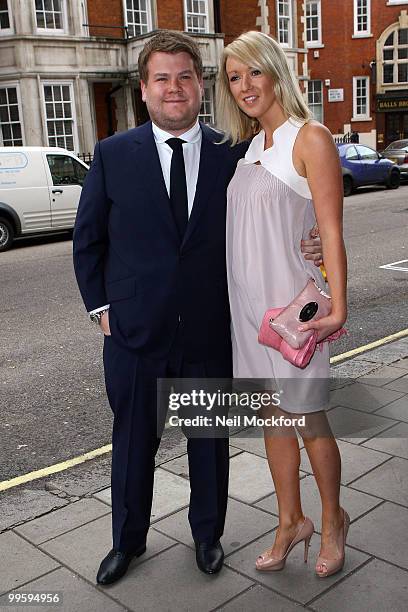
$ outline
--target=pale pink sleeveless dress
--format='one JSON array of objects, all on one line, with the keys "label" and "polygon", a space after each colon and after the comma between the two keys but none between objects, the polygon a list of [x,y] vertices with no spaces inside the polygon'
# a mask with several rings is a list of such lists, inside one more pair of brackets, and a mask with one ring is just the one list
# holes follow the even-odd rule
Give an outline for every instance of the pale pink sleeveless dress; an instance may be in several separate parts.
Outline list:
[{"label": "pale pink sleeveless dress", "polygon": [[301,251],[301,238],[308,238],[309,232],[316,222],[311,193],[306,179],[298,174],[293,165],[292,152],[299,130],[304,125],[290,118],[273,133],[273,147],[264,151],[264,130],[254,137],[244,158],[240,160],[227,190],[227,265],[232,327],[233,365],[235,378],[268,379],[269,387],[281,390],[281,408],[287,412],[306,413],[326,409],[329,399],[329,344],[324,344],[323,351],[317,350],[308,366],[302,370],[285,361],[277,350],[258,344],[257,336],[264,313],[269,308],[286,306],[304,287],[309,277],[313,277],[321,288],[328,290],[320,271],[312,262],[305,260]]}]

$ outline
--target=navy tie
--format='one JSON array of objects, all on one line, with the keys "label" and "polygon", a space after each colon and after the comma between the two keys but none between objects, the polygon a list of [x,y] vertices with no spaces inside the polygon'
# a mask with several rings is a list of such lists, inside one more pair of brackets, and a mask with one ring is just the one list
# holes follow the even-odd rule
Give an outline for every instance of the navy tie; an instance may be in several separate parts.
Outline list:
[{"label": "navy tie", "polygon": [[180,236],[181,241],[184,236],[188,221],[188,200],[186,178],[184,159],[182,146],[185,141],[178,138],[169,138],[166,142],[173,150],[171,162],[170,175],[170,203],[174,219]]}]

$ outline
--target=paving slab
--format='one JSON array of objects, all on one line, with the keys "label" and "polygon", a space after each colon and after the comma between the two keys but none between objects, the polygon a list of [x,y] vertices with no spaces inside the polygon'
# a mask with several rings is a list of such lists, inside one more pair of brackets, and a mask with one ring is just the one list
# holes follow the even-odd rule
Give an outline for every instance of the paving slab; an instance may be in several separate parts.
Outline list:
[{"label": "paving slab", "polygon": [[258,555],[271,546],[274,538],[270,533],[233,554],[226,559],[226,564],[239,572],[288,597],[304,604],[343,578],[350,572],[366,561],[369,557],[365,554],[346,547],[346,558],[344,571],[322,580],[315,575],[314,571],[316,559],[320,548],[320,537],[316,534],[312,537],[309,552],[309,561],[306,565],[303,559],[304,547],[302,542],[291,551],[284,570],[277,572],[260,572],[255,569],[255,562]]},{"label": "paving slab", "polygon": [[398,379],[391,382],[385,386],[384,385],[384,389],[388,389],[393,390],[407,394],[408,392],[408,374],[403,377]]},{"label": "paving slab", "polygon": [[[381,500],[359,491],[356,491],[347,487],[340,486],[340,504],[347,510],[352,522],[381,503]],[[319,493],[314,476],[308,475],[300,481],[302,505],[303,511],[305,515],[312,519],[316,531],[321,532],[321,502]],[[278,506],[276,494],[273,494],[256,504],[256,507],[261,508],[278,516]]]},{"label": "paving slab", "polygon": [[[345,485],[360,477],[374,468],[389,460],[389,456],[383,453],[341,440],[336,440],[340,451],[342,465],[341,474],[341,483]],[[313,472],[306,450],[301,450],[301,470],[311,474]]]},{"label": "paving slab", "polygon": [[23,587],[17,589],[12,593],[49,593],[62,592],[62,603],[59,605],[44,605],[40,606],[32,605],[6,607],[2,607],[2,599],[7,596],[0,597],[0,609],[16,612],[36,611],[43,612],[48,610],[66,612],[110,612],[118,612],[125,611],[124,607],[116,603],[112,599],[71,572],[64,568],[60,568],[42,577],[31,582]]},{"label": "paving slab", "polygon": [[120,583],[116,584],[109,588],[109,594],[131,610],[155,611],[162,610],[182,612],[195,612],[212,610],[246,589],[252,585],[251,580],[232,571],[225,566],[219,575],[213,576],[204,574],[197,568],[193,551],[189,547],[179,544],[174,547],[158,555],[153,559],[145,562],[137,569],[137,574],[127,573]]},{"label": "paving slab", "polygon": [[217,612],[260,612],[266,610],[273,610],[273,612],[299,612],[300,609],[304,609],[301,604],[292,602],[269,589],[259,585],[256,585],[234,599],[230,602],[217,609]]},{"label": "paving slab", "polygon": [[31,542],[35,544],[40,544],[73,529],[102,516],[106,514],[110,514],[110,509],[104,504],[94,499],[87,499],[80,500],[50,514],[28,522],[14,529],[15,532],[23,536]]},{"label": "paving slab", "polygon": [[252,503],[257,501],[274,491],[274,486],[267,461],[266,459],[247,452],[244,452],[230,459],[229,495],[234,498],[247,503]]},{"label": "paving slab", "polygon": [[408,373],[408,357],[405,357],[405,358],[393,363],[392,364],[393,367],[401,368],[407,370]]},{"label": "paving slab", "polygon": [[408,422],[408,397],[406,395],[401,398],[391,403],[377,411],[376,414],[381,416],[388,417],[401,421]]},{"label": "paving slab", "polygon": [[19,487],[15,489],[9,490],[1,493],[0,532],[20,523],[30,520],[59,508],[66,506],[68,501],[50,493],[43,489],[39,489]]},{"label": "paving slab", "polygon": [[381,364],[394,365],[394,362],[399,361],[402,359],[406,358],[408,351],[408,343],[406,342],[407,338],[405,338],[398,341],[390,343],[368,352],[365,354],[365,358],[371,360],[369,361],[377,362]]},{"label": "paving slab", "polygon": [[0,535],[0,595],[10,590],[17,588],[21,585],[31,581],[59,567],[58,563],[40,551],[15,533],[8,531]]},{"label": "paving slab", "polygon": [[[222,544],[226,556],[240,547],[259,537],[266,532],[270,531],[276,527],[278,523],[278,519],[261,510],[230,498],[228,504],[224,534],[222,538]],[[194,548],[194,546],[188,521],[188,509],[184,509],[177,513],[170,516],[155,524],[155,528],[166,535],[187,545]]]},{"label": "paving slab", "polygon": [[385,365],[377,368],[368,374],[362,376],[358,379],[360,383],[383,387],[383,385],[386,389],[388,384],[402,377],[406,374],[408,374],[408,368],[405,372],[401,367],[397,367]]},{"label": "paving slab", "polygon": [[374,495],[383,499],[392,501],[408,506],[408,460],[397,457],[393,457],[388,461],[352,483],[352,488]]},{"label": "paving slab", "polygon": [[[47,542],[39,546],[43,551],[49,554],[78,574],[93,583],[95,579],[100,563],[112,547],[111,530],[111,517],[108,515],[96,520]],[[135,567],[167,548],[174,545],[174,541],[150,529],[147,542],[147,551],[142,557],[132,560],[131,565]]]},{"label": "paving slab", "polygon": [[382,434],[379,435],[366,442],[361,446],[371,448],[392,455],[408,459],[408,423],[403,422],[396,425]]},{"label": "paving slab", "polygon": [[[180,456],[160,465],[160,468],[168,471],[178,476],[188,479],[189,477],[188,457],[186,453],[185,453]],[[230,458],[240,453],[241,449],[230,447],[229,448],[229,454]]]},{"label": "paving slab", "polygon": [[349,544],[369,554],[397,565],[408,570],[408,536],[406,526],[408,523],[408,509],[399,506],[390,502],[385,502],[384,504],[374,509],[366,515],[358,520],[351,526],[347,540]]},{"label": "paving slab", "polygon": [[343,388],[331,392],[330,397],[330,407],[342,406],[366,412],[373,412],[390,403],[402,397],[402,393],[397,391],[383,388],[369,384],[362,384],[360,381]]},{"label": "paving slab", "polygon": [[[179,510],[189,504],[190,492],[190,486],[188,481],[183,477],[178,476],[161,468],[157,468],[155,471],[153,500],[151,518],[152,523],[174,512]],[[111,489],[109,488],[94,495],[95,498],[107,504],[111,505]]]},{"label": "paving slab", "polygon": [[374,414],[351,409],[343,406],[338,406],[329,411],[327,414],[329,422],[335,437],[345,439],[355,444],[359,444],[376,435],[380,432],[396,424],[397,421]]},{"label": "paving slab", "polygon": [[264,458],[266,457],[266,453],[263,432],[260,428],[252,428],[246,431],[244,436],[242,433],[234,435],[230,439],[230,444],[235,448],[249,452]]},{"label": "paving slab", "polygon": [[406,572],[374,558],[363,567],[343,582],[335,586],[328,592],[308,606],[314,610],[325,612],[344,612],[346,603],[347,612],[359,612],[367,610],[377,611],[406,612],[408,599],[408,584]]}]

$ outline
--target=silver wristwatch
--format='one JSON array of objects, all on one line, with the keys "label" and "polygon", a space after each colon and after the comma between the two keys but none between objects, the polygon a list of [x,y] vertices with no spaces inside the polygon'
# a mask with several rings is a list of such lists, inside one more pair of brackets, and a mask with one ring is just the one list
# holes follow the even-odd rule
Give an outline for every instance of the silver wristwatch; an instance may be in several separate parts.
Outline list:
[{"label": "silver wristwatch", "polygon": [[95,313],[90,314],[90,319],[92,322],[97,324],[100,325],[101,321],[102,315],[109,310],[109,308],[105,308],[105,309],[99,311]]}]

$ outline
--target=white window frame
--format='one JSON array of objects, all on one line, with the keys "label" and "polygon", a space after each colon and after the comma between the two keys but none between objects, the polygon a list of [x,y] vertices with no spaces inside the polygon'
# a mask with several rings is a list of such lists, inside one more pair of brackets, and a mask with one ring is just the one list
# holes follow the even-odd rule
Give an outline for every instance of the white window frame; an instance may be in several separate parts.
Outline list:
[{"label": "white window frame", "polygon": [[[41,80],[41,95],[42,109],[43,123],[45,130],[45,134],[46,146],[55,146],[49,144],[48,122],[49,120],[47,117],[45,95],[44,88],[47,86],[68,86],[70,91],[70,101],[72,110],[73,132],[73,152],[79,151],[78,126],[76,113],[75,96],[73,82],[66,80]],[[55,120],[59,122],[59,119]]]},{"label": "white window frame", "polygon": [[387,2],[387,6],[390,5],[401,5],[408,4],[408,0],[388,0]]},{"label": "white window frame", "polygon": [[40,34],[53,35],[57,35],[57,36],[62,34],[67,33],[67,5],[66,0],[60,0],[61,4],[62,19],[62,23],[63,27],[61,28],[43,28],[37,26],[36,4],[35,0],[33,0],[34,19],[35,21],[36,33]]},{"label": "white window frame", "polygon": [[198,116],[199,120],[203,121],[205,124],[208,121],[204,121],[203,117],[212,117],[208,123],[213,124],[215,123],[215,119],[214,96],[214,88],[212,83],[209,84],[205,84],[204,87],[203,102],[207,93],[208,96],[205,101],[210,104],[211,113],[200,114],[202,106],[200,108],[200,112]]},{"label": "white window frame", "polygon": [[0,29],[0,36],[5,36],[10,35],[14,33],[13,22],[12,15],[10,7],[10,0],[6,0],[7,6],[7,10],[9,21],[10,27],[8,28]]},{"label": "white window frame", "polygon": [[[16,89],[18,109],[19,117],[19,121],[21,128],[22,142],[22,146],[25,146],[26,141],[25,139],[24,116],[23,118],[22,105],[21,100],[20,85],[18,81],[12,81],[8,82],[0,82],[0,89],[14,88]],[[4,146],[1,138],[0,142],[0,146]]]},{"label": "white window frame", "polygon": [[[189,33],[204,34],[209,32],[209,4],[208,0],[203,0],[205,3],[205,13],[197,13],[189,12],[187,5],[187,0],[184,0],[184,15],[185,31]],[[192,15],[203,16],[205,17],[205,30],[201,32],[197,32],[188,29],[188,15]]]},{"label": "white window frame", "polygon": [[[353,76],[353,115],[352,120],[357,121],[366,120],[371,120],[370,113],[370,77],[365,75],[361,76]],[[358,81],[363,80],[366,82],[366,113],[362,114],[357,114],[357,93]]]},{"label": "white window frame", "polygon": [[[276,0],[277,29],[277,36],[278,40],[283,47],[289,47],[289,48],[293,46],[293,4],[292,0]],[[289,24],[288,31],[288,43],[280,42],[280,19],[279,6],[279,2],[283,2],[287,2],[289,7],[289,11],[288,24]]]},{"label": "white window frame", "polygon": [[354,0],[353,5],[354,3],[354,31],[353,38],[359,38],[370,37],[372,36],[371,29],[371,0],[365,0],[367,4],[367,28],[364,30],[358,30],[358,0]]},{"label": "white window frame", "polygon": [[[142,32],[138,34],[132,35],[131,37],[141,36],[152,31],[153,29],[152,5],[151,0],[145,0],[146,2],[147,20],[147,24],[142,26],[147,27],[146,32]],[[123,0],[123,8],[125,20],[125,25],[128,29],[128,37],[129,35],[129,30],[128,13],[127,15],[128,9],[127,4],[128,0]]]},{"label": "white window frame", "polygon": [[318,79],[311,79],[308,83],[308,106],[314,117],[314,114],[312,110],[313,108],[318,106],[318,104],[311,103],[309,100],[309,91],[310,83],[313,82],[320,82],[321,86],[321,91],[320,89],[321,97],[321,117],[320,122],[323,123],[324,119],[324,85],[322,80]]},{"label": "white window frame", "polygon": [[[306,18],[305,16],[306,24],[306,47],[309,48],[322,47],[322,28],[321,5],[321,0],[306,0]],[[307,6],[311,4],[318,4],[318,15],[317,13],[318,21],[318,41],[307,41],[307,34],[308,30],[307,25]]]},{"label": "white window frame", "polygon": [[[404,64],[408,64],[408,59],[406,58],[399,59],[398,54],[399,49],[408,49],[408,43],[399,45],[399,30],[408,28],[398,28],[398,27],[389,32],[381,49],[382,60],[381,73],[381,84],[386,87],[398,85],[399,86],[405,85],[408,81],[399,81],[398,74],[399,70],[398,69],[399,65]],[[392,82],[385,82],[384,77],[384,67],[390,64],[393,68],[393,77]],[[384,51],[393,49],[393,60],[384,60]],[[386,41],[391,34],[393,37],[393,46],[385,45]]]}]

